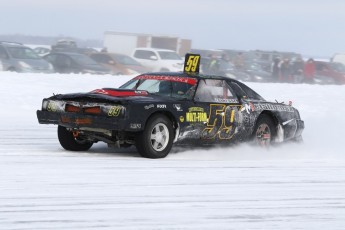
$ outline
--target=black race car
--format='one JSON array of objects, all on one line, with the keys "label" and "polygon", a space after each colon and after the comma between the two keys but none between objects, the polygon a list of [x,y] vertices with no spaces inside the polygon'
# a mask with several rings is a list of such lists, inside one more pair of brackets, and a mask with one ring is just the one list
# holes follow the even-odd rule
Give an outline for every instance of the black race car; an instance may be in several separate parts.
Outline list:
[{"label": "black race car", "polygon": [[42,109],[37,111],[38,122],[42,124],[58,124],[58,138],[63,148],[73,151],[87,151],[95,142],[102,141],[116,147],[135,145],[141,156],[151,158],[164,158],[172,148],[173,143],[205,145],[250,141],[266,146],[271,144],[288,140],[300,141],[305,122],[301,120],[298,110],[289,105],[265,101],[261,96],[244,84],[236,80],[223,77],[197,74],[199,56],[195,55],[186,56],[185,73],[150,73],[139,75],[117,89],[111,88],[96,89],[88,93],[80,93],[57,95],[43,99]]}]

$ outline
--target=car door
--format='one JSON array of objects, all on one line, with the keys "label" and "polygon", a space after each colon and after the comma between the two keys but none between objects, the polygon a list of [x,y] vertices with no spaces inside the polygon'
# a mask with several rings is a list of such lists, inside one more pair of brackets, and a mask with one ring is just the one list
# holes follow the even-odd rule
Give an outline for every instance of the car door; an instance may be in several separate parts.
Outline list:
[{"label": "car door", "polygon": [[205,140],[218,142],[223,141],[229,142],[236,139],[236,129],[238,125],[240,117],[240,111],[241,107],[236,95],[235,95],[230,87],[225,80],[219,79],[200,79],[194,98],[195,106],[188,109],[186,116],[186,121],[192,123],[199,123],[200,133],[200,138]]}]

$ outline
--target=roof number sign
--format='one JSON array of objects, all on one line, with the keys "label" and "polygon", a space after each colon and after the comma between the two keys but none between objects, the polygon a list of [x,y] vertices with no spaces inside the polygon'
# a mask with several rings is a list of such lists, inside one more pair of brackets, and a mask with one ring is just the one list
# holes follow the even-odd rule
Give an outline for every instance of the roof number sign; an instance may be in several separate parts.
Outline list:
[{"label": "roof number sign", "polygon": [[185,73],[199,73],[200,61],[200,55],[198,54],[187,53],[185,57],[184,70]]}]

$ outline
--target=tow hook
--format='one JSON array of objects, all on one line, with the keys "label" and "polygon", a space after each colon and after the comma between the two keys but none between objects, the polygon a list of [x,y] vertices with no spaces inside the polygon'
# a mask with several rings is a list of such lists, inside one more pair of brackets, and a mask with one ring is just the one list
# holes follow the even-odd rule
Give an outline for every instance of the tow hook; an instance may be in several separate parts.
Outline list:
[{"label": "tow hook", "polygon": [[79,131],[73,131],[72,133],[74,138],[77,138],[79,135]]}]

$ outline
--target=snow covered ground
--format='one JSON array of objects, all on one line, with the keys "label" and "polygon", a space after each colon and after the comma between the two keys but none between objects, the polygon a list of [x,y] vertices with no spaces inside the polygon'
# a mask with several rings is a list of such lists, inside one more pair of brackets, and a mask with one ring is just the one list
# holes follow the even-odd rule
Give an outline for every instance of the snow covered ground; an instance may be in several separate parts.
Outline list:
[{"label": "snow covered ground", "polygon": [[56,135],[56,126],[38,124],[35,112],[40,108],[42,99],[56,93],[84,92],[103,87],[117,87],[132,77],[125,76],[107,76],[44,74],[23,74],[0,72],[0,229],[10,230],[67,229],[267,229],[320,229],[341,230],[345,229],[345,163],[344,142],[345,86],[332,86],[281,84],[248,84],[268,100],[288,101],[292,100],[305,122],[304,143],[300,145],[296,144],[286,145],[268,150],[257,149],[244,144],[236,147],[203,149],[176,149],[165,159],[153,160],[140,158],[134,149],[108,149],[105,144],[97,144],[88,152],[77,153],[64,151],[59,145]]}]

